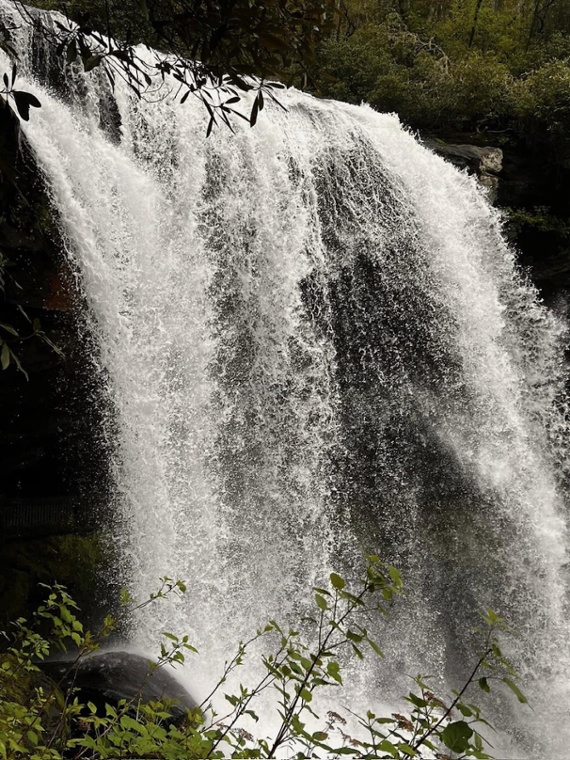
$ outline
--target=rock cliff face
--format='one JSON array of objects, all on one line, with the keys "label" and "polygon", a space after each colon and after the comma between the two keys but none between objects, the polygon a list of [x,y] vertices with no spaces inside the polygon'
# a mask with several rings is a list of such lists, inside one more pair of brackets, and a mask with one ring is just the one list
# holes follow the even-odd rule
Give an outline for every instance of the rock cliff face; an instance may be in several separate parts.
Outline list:
[{"label": "rock cliff face", "polygon": [[426,140],[425,145],[459,168],[477,175],[482,185],[487,189],[490,202],[496,203],[499,184],[499,176],[503,168],[503,151],[496,147],[483,147],[467,144],[456,144],[446,143],[440,140]]},{"label": "rock cliff face", "polygon": [[21,612],[21,602],[26,599],[35,600],[38,581],[53,582],[58,566],[68,567],[69,579],[59,578],[81,594],[82,570],[90,574],[88,557],[94,553],[80,542],[96,530],[98,502],[105,502],[106,470],[101,424],[102,406],[93,347],[79,337],[85,306],[74,274],[65,256],[56,217],[32,153],[9,106],[0,106],[0,254],[5,263],[2,268],[5,282],[0,305],[0,337],[4,342],[4,359],[11,363],[0,375],[0,582],[0,616]]},{"label": "rock cliff face", "polygon": [[508,215],[507,231],[520,253],[520,260],[548,304],[565,312],[570,296],[570,170],[553,157],[539,151],[525,153],[514,151],[505,151],[504,166],[500,176],[497,205],[505,209]]},{"label": "rock cliff face", "polygon": [[453,164],[477,176],[483,186],[487,188],[490,201],[505,213],[505,231],[520,254],[520,263],[528,272],[531,279],[539,289],[546,303],[565,313],[570,295],[570,170],[565,163],[546,153],[525,147],[507,146],[503,147],[450,143],[435,139],[425,139],[425,144]]}]

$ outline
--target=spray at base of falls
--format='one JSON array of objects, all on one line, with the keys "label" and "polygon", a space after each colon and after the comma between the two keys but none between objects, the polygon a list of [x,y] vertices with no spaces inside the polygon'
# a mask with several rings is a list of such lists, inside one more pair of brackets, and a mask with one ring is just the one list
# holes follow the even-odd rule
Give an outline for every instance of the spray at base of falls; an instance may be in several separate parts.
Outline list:
[{"label": "spray at base of falls", "polygon": [[132,622],[131,645],[148,648],[161,630],[190,633],[207,672],[195,677],[208,681],[239,640],[271,617],[293,621],[306,611],[311,589],[335,567],[348,576],[358,572],[361,551],[376,551],[402,569],[410,594],[381,636],[387,664],[376,673],[356,672],[357,686],[343,698],[352,705],[360,692],[371,705],[395,682],[390,699],[408,690],[404,674],[422,670],[457,685],[473,643],[469,633],[480,609],[490,607],[507,617],[522,636],[511,648],[535,711],[505,726],[529,752],[557,755],[567,744],[570,662],[567,610],[567,450],[565,327],[542,306],[501,236],[500,220],[474,182],[426,150],[393,117],[292,92],[281,95],[288,112],[269,105],[254,129],[217,130],[206,140],[207,115],[162,93],[156,101],[138,100],[117,82],[121,140],[117,145],[99,127],[109,94],[98,72],[82,81],[81,97],[70,107],[34,81],[24,86],[43,103],[25,128],[47,179],[68,251],[85,291],[115,414],[115,539],[122,565],[115,570],[135,598],[145,598],[163,574],[188,580],[186,598]]}]

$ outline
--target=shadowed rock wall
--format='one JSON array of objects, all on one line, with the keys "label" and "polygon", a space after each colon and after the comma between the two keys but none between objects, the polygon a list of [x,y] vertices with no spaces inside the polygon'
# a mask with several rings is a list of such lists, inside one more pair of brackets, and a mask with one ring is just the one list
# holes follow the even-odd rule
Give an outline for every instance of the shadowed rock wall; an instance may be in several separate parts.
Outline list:
[{"label": "shadowed rock wall", "polygon": [[6,344],[4,355],[11,363],[0,374],[0,593],[0,618],[21,613],[41,595],[36,583],[58,580],[87,599],[97,563],[101,506],[107,502],[106,445],[101,425],[105,407],[101,394],[103,379],[98,371],[95,352],[81,328],[85,306],[74,272],[67,259],[45,184],[16,117],[8,106],[0,105],[0,253],[6,262],[4,269],[5,286],[0,301],[0,337]]}]

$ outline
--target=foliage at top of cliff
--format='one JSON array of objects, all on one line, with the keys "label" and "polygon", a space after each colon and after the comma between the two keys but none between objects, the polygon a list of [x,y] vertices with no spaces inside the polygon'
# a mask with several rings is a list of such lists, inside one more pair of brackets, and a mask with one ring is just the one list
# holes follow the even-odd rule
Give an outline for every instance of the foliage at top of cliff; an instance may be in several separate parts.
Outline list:
[{"label": "foliage at top of cliff", "polygon": [[478,131],[522,139],[537,139],[559,144],[565,141],[570,111],[570,0],[346,0],[348,20],[341,22],[320,48],[314,76],[322,95],[356,103],[365,101],[381,111],[395,111],[410,127],[451,134],[455,131]]},{"label": "foliage at top of cliff", "polygon": [[[263,80],[276,78],[287,83],[309,84],[318,94],[355,103],[365,101],[381,111],[395,111],[411,127],[450,135],[455,131],[491,133],[496,141],[512,139],[548,143],[565,154],[570,110],[570,0],[268,0],[262,3],[249,0],[94,0],[37,0],[38,7],[62,11],[87,34],[93,29],[121,41],[119,52],[142,41],[181,60],[194,60],[218,84],[226,80],[239,91],[249,87],[244,77],[253,73]],[[63,52],[69,58],[85,52],[68,45]],[[88,68],[99,63],[96,57],[85,55]],[[262,98],[252,115],[252,124],[263,104]]]}]

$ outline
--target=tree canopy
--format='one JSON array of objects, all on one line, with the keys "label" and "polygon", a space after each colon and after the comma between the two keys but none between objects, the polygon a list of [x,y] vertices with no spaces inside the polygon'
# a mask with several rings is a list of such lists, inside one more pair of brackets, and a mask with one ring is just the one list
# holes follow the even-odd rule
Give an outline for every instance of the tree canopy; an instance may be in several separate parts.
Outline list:
[{"label": "tree canopy", "polygon": [[[244,91],[256,89],[249,118],[253,125],[267,95],[272,96],[274,79],[284,84],[309,84],[317,94],[357,103],[365,101],[381,111],[396,111],[409,126],[434,132],[475,131],[550,141],[555,146],[566,145],[570,111],[570,0],[266,0],[80,0],[36,0],[40,8],[62,11],[68,20],[43,32],[57,37],[56,48],[68,66],[80,61],[87,70],[101,65],[112,82],[121,75],[137,93],[143,92],[152,73],[172,74],[179,84],[181,101],[192,95],[198,97],[210,112],[211,126],[218,120],[228,123]],[[135,47],[141,42],[163,53],[152,61],[141,59]],[[11,0],[25,18],[33,19],[20,0]]]},{"label": "tree canopy", "polygon": [[357,103],[365,100],[380,111],[396,111],[411,127],[442,133],[457,131],[506,132],[519,138],[550,139],[560,145],[567,131],[570,107],[570,0],[346,0],[349,21],[344,21],[319,47],[315,76],[323,95]]}]

